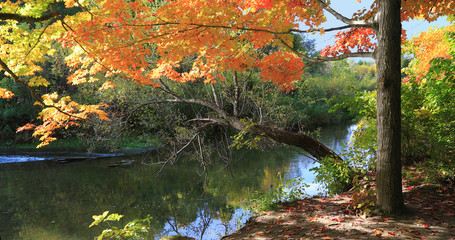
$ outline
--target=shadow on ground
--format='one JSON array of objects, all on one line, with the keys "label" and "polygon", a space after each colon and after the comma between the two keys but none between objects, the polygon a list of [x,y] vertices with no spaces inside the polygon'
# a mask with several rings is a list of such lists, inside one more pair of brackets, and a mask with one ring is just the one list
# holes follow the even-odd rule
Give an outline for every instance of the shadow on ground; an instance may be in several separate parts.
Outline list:
[{"label": "shadow on ground", "polygon": [[262,215],[251,218],[244,227],[223,239],[438,239],[445,240],[450,239],[455,240],[455,194],[445,189],[438,189],[423,185],[415,187],[409,187],[404,189],[405,202],[407,209],[406,213],[400,216],[386,218],[378,216],[364,216],[355,214],[348,210],[351,199],[349,194],[326,197],[315,197],[284,204],[279,210],[266,212]]}]

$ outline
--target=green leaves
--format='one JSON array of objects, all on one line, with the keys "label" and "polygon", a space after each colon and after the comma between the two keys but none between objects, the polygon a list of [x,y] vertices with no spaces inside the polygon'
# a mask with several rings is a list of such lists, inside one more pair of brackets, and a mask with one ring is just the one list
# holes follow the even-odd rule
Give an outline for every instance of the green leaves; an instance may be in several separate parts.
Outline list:
[{"label": "green leaves", "polygon": [[326,187],[329,193],[333,194],[342,192],[348,190],[352,186],[351,183],[353,177],[356,173],[353,168],[349,165],[349,161],[343,161],[335,160],[331,158],[326,158],[320,161],[320,166],[310,169],[316,173],[316,181],[323,183]]},{"label": "green leaves", "polygon": [[257,135],[253,135],[253,134],[247,132],[247,129],[257,124],[253,122],[245,122],[248,120],[241,120],[241,121],[246,123],[247,124],[244,130],[239,132],[235,136],[231,137],[233,139],[232,143],[229,147],[231,148],[240,149],[244,147],[247,147],[247,149],[258,149],[258,144],[261,139],[261,137]]},{"label": "green leaves", "polygon": [[99,225],[101,222],[112,221],[118,221],[124,216],[122,215],[116,214],[116,213],[108,215],[109,213],[109,211],[105,211],[102,215],[95,215],[92,217],[94,220],[94,221],[89,227],[89,228],[93,226]]},{"label": "green leaves", "polygon": [[[128,223],[122,228],[113,227],[105,229],[102,232],[97,238],[98,240],[107,239],[146,239],[145,236],[148,232],[147,228],[145,224],[150,222],[150,217],[145,219],[136,219]],[[103,222],[107,222],[109,225],[109,221],[119,221],[124,216],[115,213],[108,215],[110,211],[106,211],[101,215],[93,215],[94,222],[88,227],[96,226]]]}]

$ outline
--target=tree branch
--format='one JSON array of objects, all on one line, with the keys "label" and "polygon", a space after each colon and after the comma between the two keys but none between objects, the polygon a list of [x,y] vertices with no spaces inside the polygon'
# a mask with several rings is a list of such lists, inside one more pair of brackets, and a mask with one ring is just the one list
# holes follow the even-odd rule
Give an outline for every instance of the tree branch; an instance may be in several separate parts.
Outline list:
[{"label": "tree branch", "polygon": [[238,117],[239,115],[239,102],[240,96],[239,87],[237,79],[237,73],[238,72],[234,71],[233,81],[234,85],[234,92],[233,107],[233,111],[234,117]]},{"label": "tree branch", "polygon": [[290,45],[286,43],[283,39],[279,38],[283,46],[294,53],[298,56],[304,59],[314,63],[319,63],[329,61],[336,61],[352,57],[354,57],[375,58],[375,52],[363,52],[345,53],[337,56],[329,57],[319,57],[315,58],[309,57],[306,55],[293,49]]},{"label": "tree branch", "polygon": [[322,28],[313,28],[305,30],[297,29],[290,29],[289,32],[296,33],[306,33],[323,32],[328,32],[337,31],[354,27],[366,27],[363,25],[346,25],[337,27],[329,28],[326,29]]},{"label": "tree branch", "polygon": [[[180,148],[175,152],[172,152],[172,155],[165,161],[152,164],[146,164],[148,165],[152,165],[163,164],[158,172],[158,174],[161,172],[168,163],[174,164],[179,155],[189,146],[193,143],[196,138],[198,138],[199,146],[201,145],[199,137],[200,133],[209,127],[218,125],[217,121],[213,119],[212,120],[214,121],[210,121],[204,124],[198,128],[196,129],[196,133],[191,137],[185,145]],[[201,146],[200,148],[202,152]]]},{"label": "tree branch", "polygon": [[210,82],[211,92],[212,90],[212,95],[213,95],[216,106],[221,107],[220,101],[219,101],[217,93],[215,88],[213,84],[211,83]]},{"label": "tree branch", "polygon": [[29,50],[23,58],[24,61],[32,51],[37,46],[40,41],[46,30],[51,24],[52,21],[49,21],[38,37],[38,38],[34,44]]},{"label": "tree branch", "polygon": [[324,9],[330,13],[339,20],[346,24],[347,24],[352,27],[373,27],[374,23],[374,18],[372,18],[365,20],[354,20],[346,17],[341,14],[333,9],[326,3],[322,0],[316,0]]},{"label": "tree branch", "polygon": [[159,78],[158,80],[160,84],[159,90],[160,89],[165,92],[175,97],[175,98],[179,98],[179,96],[171,90],[170,89],[162,80],[162,79]]},{"label": "tree branch", "polygon": [[58,12],[51,11],[53,12],[50,13],[37,18],[31,17],[13,13],[0,13],[0,20],[14,20],[20,22],[40,22],[45,21],[52,18],[57,17],[60,15]]},{"label": "tree branch", "polygon": [[73,115],[64,111],[58,107],[54,105],[48,105],[44,103],[42,99],[38,97],[36,92],[34,88],[31,87],[23,81],[19,79],[19,78],[7,65],[0,57],[0,66],[13,78],[14,82],[24,87],[29,91],[32,96],[32,98],[36,100],[38,102],[45,108],[54,108],[61,113],[74,118],[79,119],[83,119],[83,118],[76,116]]},{"label": "tree branch", "polygon": [[228,118],[228,113],[214,104],[209,102],[204,101],[199,99],[186,99],[177,98],[173,99],[157,99],[149,101],[145,103],[141,104],[134,109],[133,111],[138,109],[147,105],[153,104],[168,103],[187,103],[194,104],[207,107],[213,110],[219,114],[222,118]]}]

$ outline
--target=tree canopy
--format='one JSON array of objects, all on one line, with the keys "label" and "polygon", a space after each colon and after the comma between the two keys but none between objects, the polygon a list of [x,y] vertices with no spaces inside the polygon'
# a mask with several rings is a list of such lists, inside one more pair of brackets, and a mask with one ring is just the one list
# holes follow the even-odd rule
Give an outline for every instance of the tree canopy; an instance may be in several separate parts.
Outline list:
[{"label": "tree canopy", "polygon": [[[69,84],[78,84],[89,81],[97,81],[100,75],[119,74],[140,84],[161,87],[159,79],[164,77],[175,81],[186,82],[202,78],[207,83],[224,80],[222,72],[242,71],[253,68],[259,68],[263,80],[275,82],[284,90],[292,89],[294,81],[300,80],[304,67],[303,59],[314,61],[333,60],[358,56],[372,56],[377,47],[374,25],[374,17],[378,9],[377,1],[373,3],[370,9],[359,10],[351,19],[341,15],[325,1],[271,1],[219,1],[215,0],[203,1],[70,1],[9,1],[2,3],[0,17],[3,21],[1,63],[4,70],[18,83],[29,89],[33,93],[33,88],[49,84],[39,74],[40,68],[37,64],[44,55],[53,53],[52,43],[57,40],[64,46],[72,48],[72,53],[66,60],[68,65],[75,70],[68,80]],[[53,108],[44,110],[41,114],[43,124],[35,129],[35,135],[41,136],[44,144],[53,140],[51,133],[54,129],[78,124],[74,121],[95,113],[106,119],[99,106],[79,105],[67,97],[49,94],[44,96],[34,96],[41,106]],[[402,7],[401,16],[403,21],[420,18],[431,21],[442,15],[452,14],[451,1],[405,1]],[[294,50],[292,33],[323,33],[329,31],[338,31],[335,44],[324,49],[319,57],[312,59],[304,53]],[[335,28],[325,29],[321,27],[328,11],[346,25]],[[180,73],[175,70],[184,58],[190,56],[196,57],[189,71]],[[268,55],[257,51],[267,45],[275,45],[280,49]],[[1,88],[2,98],[11,98],[14,93],[7,89]],[[100,90],[113,87],[110,82],[105,82]],[[64,9],[81,9],[70,15]],[[298,22],[303,22],[307,29],[299,28]],[[25,129],[33,126],[27,125]]]}]

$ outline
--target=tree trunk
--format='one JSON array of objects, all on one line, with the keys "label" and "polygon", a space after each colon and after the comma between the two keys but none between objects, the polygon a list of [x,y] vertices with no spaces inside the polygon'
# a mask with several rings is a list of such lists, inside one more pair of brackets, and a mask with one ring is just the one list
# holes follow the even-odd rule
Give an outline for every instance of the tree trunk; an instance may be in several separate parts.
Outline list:
[{"label": "tree trunk", "polygon": [[335,160],[343,160],[336,153],[322,143],[307,135],[301,133],[297,133],[288,131],[282,129],[270,127],[264,125],[258,124],[254,124],[248,127],[242,122],[236,118],[228,118],[227,126],[228,125],[240,131],[245,131],[260,136],[264,136],[277,142],[301,148],[307,152],[317,160],[321,160],[325,158],[331,158]]},{"label": "tree trunk", "polygon": [[377,186],[377,206],[382,213],[387,215],[398,213],[403,210],[404,206],[402,191],[401,166],[401,57],[401,25],[400,16],[401,0],[380,0],[378,8],[378,27],[377,31],[378,41],[378,46],[376,58],[377,66],[377,130],[378,153],[376,182]]},{"label": "tree trunk", "polygon": [[251,127],[246,131],[254,133],[258,135],[264,135],[269,138],[277,142],[301,148],[307,152],[312,156],[318,160],[321,160],[325,158],[332,158],[338,160],[342,160],[339,156],[329,148],[322,143],[307,135],[301,133],[297,133],[288,131],[281,129],[268,127],[263,125],[255,125]]}]

